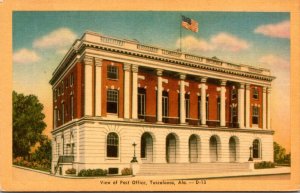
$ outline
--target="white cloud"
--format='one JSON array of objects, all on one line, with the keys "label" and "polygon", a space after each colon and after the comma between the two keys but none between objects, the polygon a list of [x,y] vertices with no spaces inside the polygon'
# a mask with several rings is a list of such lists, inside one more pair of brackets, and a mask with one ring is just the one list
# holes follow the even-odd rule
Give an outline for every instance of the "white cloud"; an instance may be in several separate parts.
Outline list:
[{"label": "white cloud", "polygon": [[266,36],[272,37],[283,38],[290,38],[290,21],[286,20],[279,23],[273,24],[269,24],[258,26],[254,31],[255,33],[262,34]]},{"label": "white cloud", "polygon": [[289,70],[290,65],[288,60],[285,59],[273,54],[270,54],[263,56],[259,59],[259,63],[261,63],[264,67],[268,68],[275,69],[281,68]]},{"label": "white cloud", "polygon": [[77,36],[76,35],[74,32],[67,28],[59,28],[40,38],[36,39],[33,43],[33,47],[36,48],[50,48],[48,49],[55,48],[63,48],[73,43]]},{"label": "white cloud", "polygon": [[35,51],[29,50],[25,48],[22,49],[14,53],[13,54],[13,61],[16,63],[22,64],[33,63],[38,62],[41,58],[39,56]]},{"label": "white cloud", "polygon": [[[187,36],[182,39],[182,46],[185,50],[190,51],[208,51],[219,50],[233,52],[237,52],[239,51],[248,49],[250,47],[250,43],[231,34],[225,32],[221,32],[216,35],[212,36],[209,40],[209,41],[202,39],[197,39],[196,37],[192,36]],[[177,46],[179,45],[180,41],[179,39],[177,42]]]},{"label": "white cloud", "polygon": [[237,51],[248,49],[250,46],[250,44],[246,41],[239,38],[233,35],[224,32],[217,34],[218,35],[212,37],[210,41],[216,48],[217,49],[226,50],[234,52],[239,52]]}]

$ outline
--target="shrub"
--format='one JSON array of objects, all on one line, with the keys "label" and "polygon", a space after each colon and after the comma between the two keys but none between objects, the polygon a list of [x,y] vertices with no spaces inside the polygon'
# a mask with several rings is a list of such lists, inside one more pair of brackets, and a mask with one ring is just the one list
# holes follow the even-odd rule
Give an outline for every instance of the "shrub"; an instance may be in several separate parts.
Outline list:
[{"label": "shrub", "polygon": [[132,169],[130,168],[126,168],[122,169],[121,173],[123,174],[121,175],[132,175]]},{"label": "shrub", "polygon": [[257,169],[271,168],[275,168],[275,164],[274,163],[269,161],[270,162],[264,161],[263,162],[259,162],[254,164],[254,168]]},{"label": "shrub", "polygon": [[68,174],[76,174],[76,169],[74,168],[70,168],[68,169],[67,169],[65,173]]},{"label": "shrub", "polygon": [[99,169],[83,169],[79,171],[78,176],[103,176],[107,175],[107,170]]}]

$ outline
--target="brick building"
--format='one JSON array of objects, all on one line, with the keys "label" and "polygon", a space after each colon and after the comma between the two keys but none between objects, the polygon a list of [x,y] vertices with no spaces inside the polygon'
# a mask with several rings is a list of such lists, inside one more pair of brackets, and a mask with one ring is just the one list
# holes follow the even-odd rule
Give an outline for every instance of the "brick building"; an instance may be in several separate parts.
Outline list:
[{"label": "brick building", "polygon": [[141,44],[136,41],[118,39],[87,31],[80,39],[76,40],[68,52],[54,72],[50,81],[53,91],[53,138],[52,145],[53,149],[52,172],[64,175],[65,170],[69,168],[81,169],[98,168],[106,169],[112,174],[120,173],[123,168],[130,167],[134,149],[133,143],[137,144],[135,148],[138,162],[142,171],[145,166],[155,171],[155,165],[159,164],[166,169],[170,163],[177,164],[179,168],[181,164],[186,163],[195,164],[194,167],[207,164],[227,163],[221,167],[227,167],[231,163],[240,164],[247,163],[250,157],[255,161],[273,161],[273,132],[271,128],[270,106],[271,100],[271,83],[274,78],[267,69],[255,68],[251,66],[234,64],[214,58],[209,58]]}]

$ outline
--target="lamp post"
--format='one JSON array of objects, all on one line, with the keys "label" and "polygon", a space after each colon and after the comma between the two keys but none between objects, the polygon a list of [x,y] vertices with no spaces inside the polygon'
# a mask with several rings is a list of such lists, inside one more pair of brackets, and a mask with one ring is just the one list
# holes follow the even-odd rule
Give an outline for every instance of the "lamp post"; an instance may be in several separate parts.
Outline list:
[{"label": "lamp post", "polygon": [[135,148],[137,144],[135,142],[132,144],[134,148],[134,155],[131,161],[131,163],[138,162],[136,157]]},{"label": "lamp post", "polygon": [[249,147],[250,153],[250,155],[248,161],[253,161],[252,155],[252,151],[253,147],[251,146]]}]

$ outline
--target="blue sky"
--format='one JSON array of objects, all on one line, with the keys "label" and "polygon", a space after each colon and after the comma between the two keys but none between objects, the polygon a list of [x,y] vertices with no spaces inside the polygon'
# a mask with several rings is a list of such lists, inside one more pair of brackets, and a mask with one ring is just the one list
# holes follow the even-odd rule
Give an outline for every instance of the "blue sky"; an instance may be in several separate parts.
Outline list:
[{"label": "blue sky", "polygon": [[[284,99],[282,103],[275,103],[273,117],[280,116],[275,109],[286,109],[289,114],[289,94],[281,94],[289,92],[290,45],[289,26],[290,14],[282,12],[202,12],[158,12],[154,11],[142,12],[110,12],[106,11],[96,12],[24,12],[14,11],[13,16],[13,86],[14,90],[28,94],[36,94],[44,104],[47,112],[51,112],[51,87],[48,83],[53,72],[74,40],[79,37],[87,30],[95,31],[108,36],[112,36],[122,39],[135,39],[143,43],[175,50],[179,48],[181,14],[196,20],[199,24],[199,32],[197,33],[182,29],[182,39],[183,51],[203,56],[211,57],[216,56],[221,59],[236,63],[241,63],[261,67],[269,68],[277,78],[273,84],[273,97],[275,101]],[[48,126],[52,126],[49,115]],[[285,121],[290,121],[288,116]]]}]

